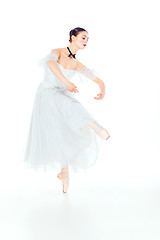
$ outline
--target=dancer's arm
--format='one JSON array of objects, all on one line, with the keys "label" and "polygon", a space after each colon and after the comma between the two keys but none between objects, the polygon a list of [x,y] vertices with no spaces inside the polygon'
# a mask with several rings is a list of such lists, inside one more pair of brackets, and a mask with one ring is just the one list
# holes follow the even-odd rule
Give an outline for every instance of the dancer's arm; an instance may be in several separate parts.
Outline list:
[{"label": "dancer's arm", "polygon": [[84,65],[80,62],[78,60],[77,68],[76,70],[85,76],[93,81],[98,84],[101,91],[100,90],[100,94],[96,94],[101,96],[97,98],[95,96],[95,100],[96,99],[104,98],[103,97],[105,94],[105,83],[99,78],[94,74],[93,70],[90,69]]},{"label": "dancer's arm", "polygon": [[52,55],[55,56],[55,59],[51,59],[48,61],[48,65],[51,70],[60,81],[66,85],[69,81],[65,78],[65,77],[56,63],[59,57],[60,57],[60,53],[57,49],[53,49],[55,50],[52,50],[50,54],[54,54]]},{"label": "dancer's arm", "polygon": [[55,58],[54,60],[52,57],[52,59],[48,61],[49,68],[51,69],[51,70],[55,75],[66,87],[68,91],[73,92],[79,92],[77,88],[72,82],[68,81],[65,77],[56,63],[59,57],[60,57],[60,53],[57,49],[53,49],[50,54],[56,57]]}]

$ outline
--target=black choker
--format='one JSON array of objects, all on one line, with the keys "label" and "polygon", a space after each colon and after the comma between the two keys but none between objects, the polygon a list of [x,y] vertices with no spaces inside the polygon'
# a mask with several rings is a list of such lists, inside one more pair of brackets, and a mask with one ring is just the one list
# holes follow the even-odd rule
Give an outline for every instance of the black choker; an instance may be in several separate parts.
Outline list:
[{"label": "black choker", "polygon": [[72,54],[71,50],[70,50],[68,46],[67,48],[70,53],[68,56],[68,57],[73,56],[73,58],[77,58],[74,56],[77,54]]}]

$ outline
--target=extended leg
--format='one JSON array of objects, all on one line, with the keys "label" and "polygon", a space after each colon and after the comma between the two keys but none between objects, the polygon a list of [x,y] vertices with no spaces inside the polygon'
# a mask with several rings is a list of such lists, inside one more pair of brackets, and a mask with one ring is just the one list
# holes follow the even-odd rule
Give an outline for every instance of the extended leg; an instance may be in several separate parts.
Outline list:
[{"label": "extended leg", "polygon": [[91,122],[89,125],[102,139],[106,139],[107,140],[110,136],[107,130],[100,125],[97,121],[93,121],[95,122]]}]

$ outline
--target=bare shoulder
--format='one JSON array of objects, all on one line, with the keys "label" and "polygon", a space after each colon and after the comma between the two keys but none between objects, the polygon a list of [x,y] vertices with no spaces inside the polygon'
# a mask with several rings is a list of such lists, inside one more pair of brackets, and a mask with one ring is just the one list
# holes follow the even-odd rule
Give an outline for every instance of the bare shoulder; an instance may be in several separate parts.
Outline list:
[{"label": "bare shoulder", "polygon": [[56,54],[58,57],[59,58],[61,54],[61,48],[55,48],[57,49],[52,49],[50,53],[52,54]]}]

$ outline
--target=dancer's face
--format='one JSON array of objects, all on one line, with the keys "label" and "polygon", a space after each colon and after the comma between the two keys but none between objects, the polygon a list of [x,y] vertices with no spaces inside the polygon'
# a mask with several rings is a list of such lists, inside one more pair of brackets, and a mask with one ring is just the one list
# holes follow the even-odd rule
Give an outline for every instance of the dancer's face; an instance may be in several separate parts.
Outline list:
[{"label": "dancer's face", "polygon": [[73,36],[72,41],[72,43],[73,41],[75,45],[76,43],[76,46],[80,49],[84,49],[86,47],[89,37],[88,33],[85,31],[80,32],[76,37],[73,35],[72,38]]}]

